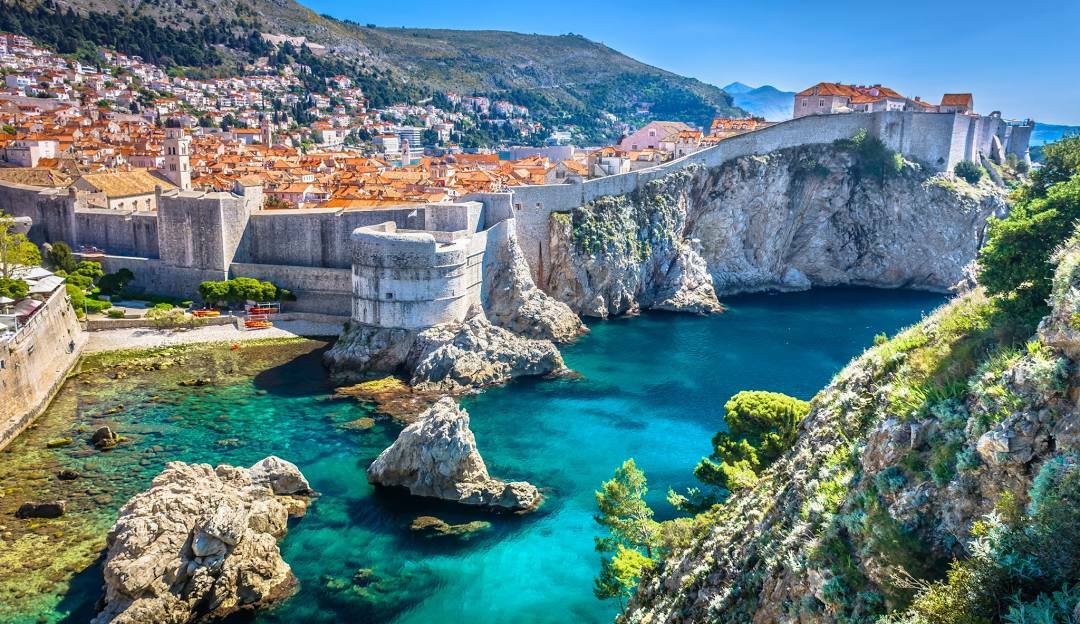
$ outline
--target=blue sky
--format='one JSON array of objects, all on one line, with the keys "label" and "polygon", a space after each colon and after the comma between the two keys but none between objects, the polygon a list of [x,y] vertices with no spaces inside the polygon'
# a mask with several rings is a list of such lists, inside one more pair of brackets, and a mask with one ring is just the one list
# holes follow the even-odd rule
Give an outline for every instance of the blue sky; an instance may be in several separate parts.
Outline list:
[{"label": "blue sky", "polygon": [[576,33],[604,43],[639,60],[721,86],[736,80],[752,85],[770,84],[786,90],[798,90],[820,81],[885,84],[907,95],[936,101],[943,92],[973,92],[979,112],[1001,110],[1006,117],[1031,117],[1047,123],[1080,124],[1080,0],[976,1],[937,0],[833,1],[764,0],[735,3],[667,0],[608,2],[592,0],[496,1],[413,0],[393,2],[348,2],[341,0],[299,0],[318,12],[384,26],[511,30],[520,32],[550,34]]}]

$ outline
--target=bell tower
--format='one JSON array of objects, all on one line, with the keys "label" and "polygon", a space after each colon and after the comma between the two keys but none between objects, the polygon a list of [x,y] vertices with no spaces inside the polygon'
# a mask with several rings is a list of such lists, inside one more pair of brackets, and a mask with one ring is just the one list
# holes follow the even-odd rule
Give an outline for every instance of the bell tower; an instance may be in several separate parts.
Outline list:
[{"label": "bell tower", "polygon": [[165,127],[166,134],[164,143],[165,173],[166,177],[181,190],[191,190],[190,151],[191,138],[187,136],[182,127]]}]

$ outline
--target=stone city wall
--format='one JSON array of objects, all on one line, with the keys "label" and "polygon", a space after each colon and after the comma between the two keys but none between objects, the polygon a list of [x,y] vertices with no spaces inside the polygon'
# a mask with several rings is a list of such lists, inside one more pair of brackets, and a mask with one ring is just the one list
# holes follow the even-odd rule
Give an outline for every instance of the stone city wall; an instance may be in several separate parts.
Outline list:
[{"label": "stone city wall", "polygon": [[64,288],[58,288],[24,327],[11,338],[0,340],[0,451],[4,448],[42,413],[61,386],[79,358],[85,339]]}]

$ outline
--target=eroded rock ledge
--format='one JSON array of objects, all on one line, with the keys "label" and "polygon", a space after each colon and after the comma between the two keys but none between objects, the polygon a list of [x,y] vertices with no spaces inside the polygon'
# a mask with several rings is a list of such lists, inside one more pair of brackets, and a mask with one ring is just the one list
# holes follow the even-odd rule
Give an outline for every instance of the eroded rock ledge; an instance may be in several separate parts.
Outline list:
[{"label": "eroded rock ledge", "polygon": [[338,383],[352,383],[390,374],[401,374],[419,391],[458,394],[504,383],[521,376],[540,376],[561,372],[565,368],[560,353],[550,340],[528,339],[491,324],[482,314],[476,314],[464,322],[438,325],[419,331],[358,326],[342,334],[332,349],[325,354],[324,361],[331,371],[332,378]]},{"label": "eroded rock ledge", "polygon": [[469,505],[483,506],[514,511],[529,511],[539,506],[541,496],[536,487],[525,482],[505,482],[491,477],[477,449],[474,436],[469,428],[469,414],[448,397],[444,397],[420,416],[417,422],[405,427],[392,445],[383,451],[367,470],[368,482],[383,486],[404,487],[413,495],[437,498]]},{"label": "eroded rock ledge", "polygon": [[104,609],[93,619],[93,624],[158,622],[179,624],[220,618],[239,611],[258,608],[291,595],[297,584],[289,566],[282,558],[276,541],[285,535],[289,515],[302,515],[313,492],[296,466],[271,455],[248,469],[223,464],[214,469],[210,465],[172,462],[153,481],[150,489],[133,497],[120,509],[118,519],[110,531],[104,572],[105,584]]}]

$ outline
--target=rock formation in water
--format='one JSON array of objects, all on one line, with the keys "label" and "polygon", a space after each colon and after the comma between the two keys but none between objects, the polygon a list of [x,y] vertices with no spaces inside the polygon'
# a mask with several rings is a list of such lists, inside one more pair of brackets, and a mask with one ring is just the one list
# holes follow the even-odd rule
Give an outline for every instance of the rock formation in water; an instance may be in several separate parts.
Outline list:
[{"label": "rock formation in water", "polygon": [[948,174],[931,175],[918,164],[906,162],[899,172],[884,176],[870,174],[855,150],[829,145],[812,145],[733,160],[714,168],[691,166],[653,181],[631,195],[603,197],[568,214],[553,214],[550,231],[550,265],[543,288],[579,314],[603,317],[648,308],[697,311],[715,310],[717,295],[773,289],[788,290],[847,284],[946,290],[962,278],[964,266],[974,259],[988,216],[1007,210],[1003,192],[986,180],[976,188]]},{"label": "rock formation in water", "polygon": [[484,313],[493,324],[528,338],[549,340],[559,343],[570,342],[586,331],[577,315],[564,303],[553,298],[535,285],[526,259],[517,242],[515,232],[510,229],[508,242],[500,246],[485,259],[484,284]]},{"label": "rock formation in water", "polygon": [[404,487],[413,495],[437,498],[467,504],[517,511],[533,510],[542,499],[536,487],[524,482],[506,482],[490,477],[485,464],[476,447],[475,439],[469,427],[469,414],[446,396],[420,416],[416,422],[404,428],[392,445],[383,451],[367,470],[368,482],[383,486]]},{"label": "rock formation in water", "polygon": [[104,568],[105,587],[104,608],[92,622],[96,624],[158,622],[181,623],[217,619],[239,611],[259,608],[292,594],[297,583],[288,564],[283,561],[276,541],[286,534],[288,516],[302,514],[313,491],[296,466],[271,455],[248,469],[226,465],[188,464],[172,461],[153,481],[150,489],[133,497],[121,509],[107,538],[108,548]]},{"label": "rock formation in water", "polygon": [[[1080,308],[1080,243],[1075,243],[1060,255],[1050,310],[1027,345],[1020,336],[994,351],[992,337],[1005,335],[1014,319],[1003,319],[979,288],[952,301],[920,323],[873,348],[847,366],[813,401],[793,448],[761,475],[759,481],[696,520],[697,532],[643,579],[624,617],[630,622],[798,622],[803,624],[875,621],[887,612],[904,608],[927,580],[942,577],[951,560],[988,562],[959,570],[957,577],[980,585],[995,577],[992,565],[1027,578],[1042,578],[1056,571],[1023,550],[1041,544],[1043,556],[1058,557],[1059,543],[1073,553],[1057,560],[1064,575],[1075,574],[1080,468],[1080,333],[1075,316]],[[956,600],[947,610],[978,609],[979,600],[953,587],[943,591]],[[1057,510],[1036,517],[1042,507],[1057,504]],[[1041,592],[1061,589],[1061,581],[1042,587]],[[917,616],[895,622],[932,622]],[[1008,607],[1011,595],[994,596]]]},{"label": "rock formation in water", "polygon": [[323,358],[337,383],[352,383],[389,374],[401,374],[409,378],[411,386],[421,392],[437,392],[457,394],[504,383],[521,376],[540,376],[559,372],[565,368],[560,353],[551,341],[524,338],[510,331],[492,324],[479,312],[464,322],[443,324],[419,331],[373,328],[362,325],[344,333]]}]

